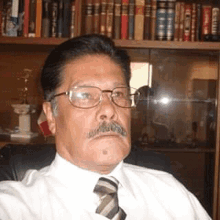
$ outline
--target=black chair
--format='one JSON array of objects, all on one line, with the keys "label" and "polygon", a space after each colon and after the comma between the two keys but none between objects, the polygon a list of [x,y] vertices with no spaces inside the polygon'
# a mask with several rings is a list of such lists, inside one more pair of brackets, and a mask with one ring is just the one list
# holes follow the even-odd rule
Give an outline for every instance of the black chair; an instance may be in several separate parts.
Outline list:
[{"label": "black chair", "polygon": [[[56,152],[54,144],[40,144],[21,145],[9,144],[5,146],[0,150],[0,181],[9,180],[21,181],[25,174],[28,169],[36,169],[38,170],[46,166],[50,165],[55,157]],[[129,156],[124,161],[128,163],[160,170],[171,172],[168,159],[162,155],[152,151],[144,151],[133,147]]]}]

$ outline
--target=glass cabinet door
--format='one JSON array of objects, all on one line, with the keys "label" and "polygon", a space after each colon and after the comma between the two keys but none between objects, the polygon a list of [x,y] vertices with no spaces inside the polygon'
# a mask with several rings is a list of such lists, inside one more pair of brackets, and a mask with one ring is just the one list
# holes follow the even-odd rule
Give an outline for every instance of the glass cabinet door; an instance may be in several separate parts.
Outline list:
[{"label": "glass cabinet door", "polygon": [[[146,151],[153,151],[166,156],[170,162],[172,174],[186,186],[190,191],[194,193],[208,212],[212,216],[213,204],[214,168],[216,141],[217,97],[219,56],[218,52],[187,50],[163,50],[151,49],[142,56],[132,60],[133,69],[132,77],[141,73],[147,76],[141,78],[142,84],[139,89],[141,96],[136,108],[132,112],[132,139],[133,145]],[[140,64],[145,65],[145,68],[139,68]]]}]

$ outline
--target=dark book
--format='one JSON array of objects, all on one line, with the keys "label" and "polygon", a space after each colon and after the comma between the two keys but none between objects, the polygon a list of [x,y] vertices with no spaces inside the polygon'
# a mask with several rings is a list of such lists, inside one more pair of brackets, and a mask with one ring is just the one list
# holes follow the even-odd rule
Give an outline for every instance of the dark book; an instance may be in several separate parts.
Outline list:
[{"label": "dark book", "polygon": [[151,40],[155,40],[156,38],[156,21],[157,5],[157,0],[151,0]]},{"label": "dark book", "polygon": [[190,36],[191,38],[191,27],[192,11],[192,4],[188,3],[185,4],[185,9],[184,24],[183,39],[183,41],[189,41],[191,40]]},{"label": "dark book", "polygon": [[202,12],[201,7],[202,7],[200,3],[199,2],[196,6],[196,25],[195,40],[197,41],[201,41],[201,27],[202,29],[201,24],[201,14]]},{"label": "dark book", "polygon": [[93,10],[94,8],[93,22],[94,26],[93,27],[93,33],[98,34],[100,33],[100,7],[101,3],[100,5],[100,0],[93,0]]},{"label": "dark book", "polygon": [[174,41],[179,41],[179,37],[180,23],[180,2],[176,2],[175,7],[175,15],[174,30]]},{"label": "dark book", "polygon": [[151,0],[145,0],[145,4],[144,19],[144,39],[146,40],[150,40],[151,36]]},{"label": "dark book", "polygon": [[43,38],[50,37],[50,21],[51,21],[49,6],[50,2],[47,0],[43,0],[43,6],[42,21],[42,36]]},{"label": "dark book", "polygon": [[107,0],[102,0],[101,3],[101,7],[100,22],[100,34],[105,35],[106,33],[106,25],[107,9]]},{"label": "dark book", "polygon": [[129,0],[128,16],[128,38],[129,40],[133,40],[134,38],[134,22],[135,6],[135,0]]},{"label": "dark book", "polygon": [[156,39],[159,40],[166,40],[167,23],[167,0],[157,0],[157,4],[156,17]]},{"label": "dark book", "polygon": [[113,25],[114,29],[114,39],[120,39],[121,35],[121,0],[115,0],[114,11],[114,27]]},{"label": "dark book", "polygon": [[192,3],[192,10],[191,25],[191,40],[193,43],[196,39],[195,37],[196,31],[196,3]]},{"label": "dark book", "polygon": [[128,39],[128,10],[129,0],[122,0],[122,6],[121,21],[121,39]]},{"label": "dark book", "polygon": [[51,35],[49,36],[53,37],[57,37],[58,29],[58,3],[57,1],[53,1],[52,3],[51,1]]},{"label": "dark book", "polygon": [[63,9],[63,26],[62,37],[67,38],[69,38],[70,34],[70,26],[71,10],[71,4],[70,0],[64,0]]},{"label": "dark book", "polygon": [[91,34],[93,30],[93,0],[86,0],[85,11],[85,34]]},{"label": "dark book", "polygon": [[113,29],[114,13],[114,0],[108,0],[107,3],[106,21],[106,33],[108,37],[112,38],[113,36]]},{"label": "dark book", "polygon": [[59,0],[61,1],[58,1],[58,24],[57,22],[58,26],[57,35],[60,39],[62,37],[63,25],[63,3],[64,5],[63,0]]},{"label": "dark book", "polygon": [[36,35],[36,0],[30,0],[30,4],[29,8],[30,6],[29,13],[29,22],[28,37],[35,37]]},{"label": "dark book", "polygon": [[70,38],[76,37],[75,36],[75,9],[76,11],[75,6],[75,1],[72,1],[71,4],[71,13],[70,28]]},{"label": "dark book", "polygon": [[23,31],[23,35],[24,37],[28,37],[29,27],[29,13],[30,7],[29,9],[30,1],[31,0],[24,0],[24,20]]},{"label": "dark book", "polygon": [[167,3],[167,15],[166,20],[167,18],[166,25],[166,38],[169,42],[170,41],[174,39],[174,33],[175,17],[175,6],[176,0],[168,0]]}]

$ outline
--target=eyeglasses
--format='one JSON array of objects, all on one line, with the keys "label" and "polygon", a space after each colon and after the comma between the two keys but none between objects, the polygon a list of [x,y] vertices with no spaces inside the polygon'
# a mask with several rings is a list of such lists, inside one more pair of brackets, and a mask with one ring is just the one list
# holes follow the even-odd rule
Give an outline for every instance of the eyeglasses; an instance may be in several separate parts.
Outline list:
[{"label": "eyeglasses", "polygon": [[100,88],[91,86],[83,86],[79,87],[75,87],[71,89],[68,91],[57,94],[53,96],[50,100],[51,101],[56,97],[63,95],[67,95],[69,98],[70,103],[75,107],[86,109],[95,107],[96,106],[102,101],[102,94],[105,93],[111,93],[110,96],[110,100],[116,105],[123,108],[130,108],[134,106],[138,103],[137,102],[139,98],[139,93],[136,89],[129,87],[117,87],[112,90],[101,90]]}]

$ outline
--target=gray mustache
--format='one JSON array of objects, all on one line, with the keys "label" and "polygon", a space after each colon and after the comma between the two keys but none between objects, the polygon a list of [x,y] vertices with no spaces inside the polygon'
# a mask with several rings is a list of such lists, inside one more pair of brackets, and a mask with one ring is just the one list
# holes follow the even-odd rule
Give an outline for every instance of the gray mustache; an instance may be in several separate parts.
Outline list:
[{"label": "gray mustache", "polygon": [[110,123],[103,122],[103,123],[99,125],[96,129],[91,130],[88,134],[88,138],[92,138],[101,133],[111,132],[109,131],[111,131],[121,135],[124,137],[128,134],[127,133],[123,127],[117,123],[116,122]]}]

